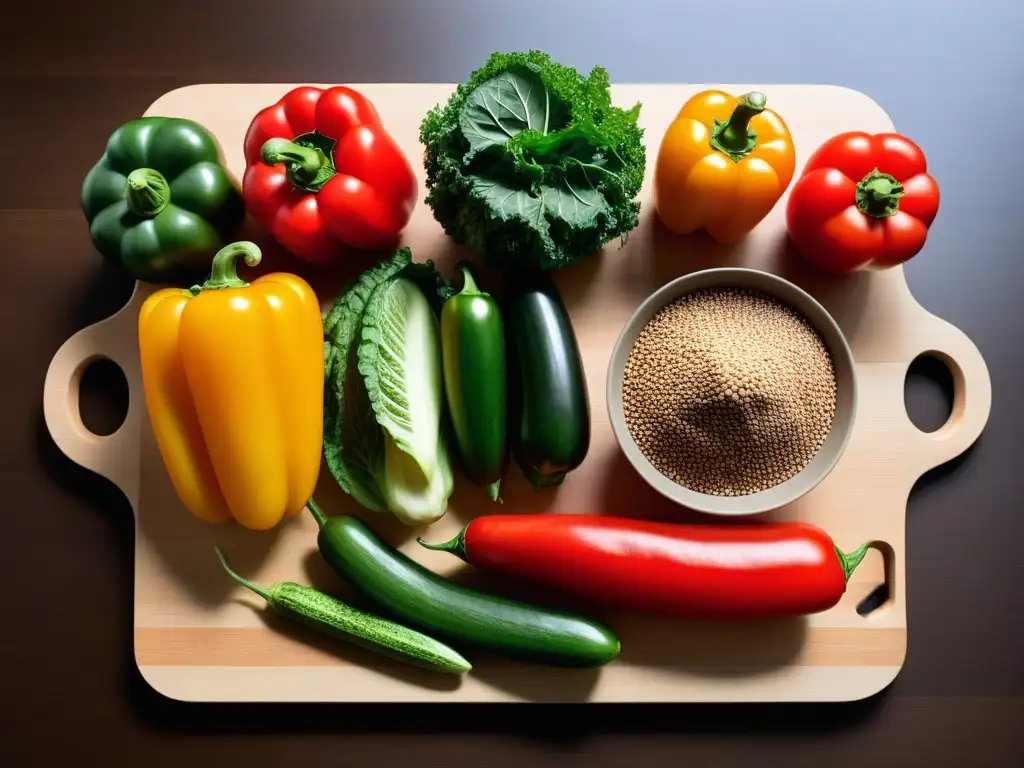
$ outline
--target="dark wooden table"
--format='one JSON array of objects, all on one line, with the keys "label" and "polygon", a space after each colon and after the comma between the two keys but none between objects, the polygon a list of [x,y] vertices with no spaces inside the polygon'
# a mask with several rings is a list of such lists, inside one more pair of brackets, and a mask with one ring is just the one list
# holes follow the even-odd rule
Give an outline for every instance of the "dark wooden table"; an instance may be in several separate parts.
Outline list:
[{"label": "dark wooden table", "polygon": [[[872,10],[862,3],[762,2],[701,3],[516,0],[512,3],[270,0],[146,4],[126,1],[32,3],[8,0],[0,12],[0,230],[3,275],[0,428],[5,496],[0,531],[5,556],[0,598],[6,617],[0,635],[0,765],[98,764],[120,754],[144,765],[372,764],[561,765],[748,764],[770,765],[1021,766],[1017,748],[1024,719],[1024,589],[1021,448],[1024,414],[1020,392],[1023,261],[1020,254],[1024,105],[1016,79],[1024,63],[1018,35],[1024,12],[1006,2],[891,2]],[[195,707],[166,701],[149,690],[134,668],[131,640],[133,518],[121,492],[64,459],[49,438],[41,417],[42,381],[50,357],[71,333],[116,311],[130,295],[131,281],[100,265],[77,206],[79,184],[112,129],[176,86],[208,81],[459,81],[493,49],[538,47],[579,68],[602,63],[617,81],[752,82],[831,82],[869,92],[926,150],[943,190],[942,208],[925,252],[907,267],[911,288],[925,306],[967,331],[985,354],[994,382],[993,418],[984,437],[964,458],[925,477],[910,498],[908,524],[909,653],[903,673],[887,691],[865,702],[837,706],[514,708]],[[124,408],[125,386],[119,371],[97,365],[87,377],[84,412],[91,429],[110,432]],[[941,373],[926,365],[907,384],[913,417],[933,427],[944,419],[948,397]]]}]

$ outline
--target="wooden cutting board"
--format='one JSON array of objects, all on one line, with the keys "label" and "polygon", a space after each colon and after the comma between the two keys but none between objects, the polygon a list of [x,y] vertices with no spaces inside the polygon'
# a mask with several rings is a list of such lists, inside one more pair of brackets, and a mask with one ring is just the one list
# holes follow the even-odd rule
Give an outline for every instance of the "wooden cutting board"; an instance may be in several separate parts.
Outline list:
[{"label": "wooden cutting board", "polygon": [[[615,85],[614,102],[625,107],[640,101],[649,159],[640,225],[623,248],[617,242],[556,276],[579,336],[590,392],[594,434],[588,458],[559,488],[534,493],[513,465],[503,486],[504,512],[590,512],[692,521],[695,514],[672,506],[643,483],[615,446],[605,408],[605,368],[617,333],[644,297],[677,275],[712,266],[748,266],[780,273],[810,291],[835,317],[853,347],[860,387],[859,411],[848,450],[832,474],[809,495],[769,517],[818,523],[846,550],[876,540],[840,603],[828,612],[793,621],[733,624],[691,623],[592,610],[619,631],[623,648],[620,658],[601,670],[571,671],[471,655],[476,668],[462,680],[415,670],[276,620],[258,599],[225,577],[212,550],[219,543],[241,574],[263,583],[290,579],[347,594],[316,553],[316,525],[305,513],[268,533],[200,523],[175,497],[151,433],[141,388],[136,333],[137,308],[153,288],[139,283],[129,304],[111,318],[81,330],[61,347],[48,370],[44,393],[45,420],[57,444],[71,459],[119,485],[136,514],[135,657],[144,678],[163,695],[189,701],[723,701],[852,700],[884,688],[900,671],[906,652],[905,513],[908,494],[921,474],[963,452],[979,436],[989,415],[992,388],[983,358],[964,333],[923,309],[909,293],[902,268],[837,279],[808,271],[787,251],[782,204],[738,247],[719,247],[703,236],[675,238],[657,223],[649,203],[651,171],[661,137],[682,103],[702,85]],[[835,86],[730,86],[722,88],[736,94],[758,88],[788,122],[798,148],[798,169],[822,141],[843,130],[889,131],[894,125],[879,105],[861,93]],[[230,171],[242,177],[242,139],[252,116],[294,86],[287,84],[211,84],[182,88],[160,97],[145,114],[187,117],[205,125],[220,140]],[[474,584],[550,602],[558,600],[482,575],[448,555],[425,551],[415,543],[415,533],[386,516],[360,512],[323,469],[316,497],[328,512],[360,513],[383,536],[426,566]],[[370,98],[423,179],[418,128],[424,113],[453,92],[450,84],[355,84]],[[904,380],[910,362],[925,352],[942,358],[952,370],[956,392],[952,417],[939,431],[927,435],[912,426],[904,407]],[[102,437],[87,432],[78,412],[78,387],[83,371],[98,358],[108,358],[124,369],[130,392],[127,419],[113,435]],[[421,199],[403,238],[417,260],[434,259],[450,276],[455,259],[470,255],[450,242]],[[325,311],[342,280],[366,265],[350,265],[334,274],[316,273],[286,257],[251,224],[245,235],[264,246],[266,266],[300,271],[315,285]],[[446,540],[473,516],[495,510],[479,491],[460,478],[446,516],[423,534],[431,540]],[[856,606],[885,581],[891,596],[882,607],[862,617]]]}]

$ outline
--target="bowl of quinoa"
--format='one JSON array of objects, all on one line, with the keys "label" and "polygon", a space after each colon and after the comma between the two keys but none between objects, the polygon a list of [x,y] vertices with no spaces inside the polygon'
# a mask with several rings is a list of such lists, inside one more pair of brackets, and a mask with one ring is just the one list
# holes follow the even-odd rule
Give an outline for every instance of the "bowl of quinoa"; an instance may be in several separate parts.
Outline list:
[{"label": "bowl of quinoa", "polygon": [[612,351],[607,380],[608,409],[616,441],[638,473],[662,495],[686,507],[711,514],[746,515],[762,513],[790,503],[813,489],[832,471],[847,446],[856,414],[857,390],[853,356],[837,323],[813,297],[786,279],[756,269],[724,268],[700,271],[671,281],[644,301],[622,331]]}]

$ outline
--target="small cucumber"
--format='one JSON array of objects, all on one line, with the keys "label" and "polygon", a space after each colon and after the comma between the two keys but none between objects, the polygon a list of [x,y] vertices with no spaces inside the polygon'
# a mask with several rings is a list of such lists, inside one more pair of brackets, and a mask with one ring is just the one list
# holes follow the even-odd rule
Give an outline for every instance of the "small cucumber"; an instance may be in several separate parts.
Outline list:
[{"label": "small cucumber", "polygon": [[312,588],[292,582],[278,582],[266,589],[243,578],[232,569],[220,549],[215,547],[216,554],[227,573],[239,583],[265,599],[274,611],[283,616],[364,648],[420,668],[447,673],[460,674],[471,670],[471,664],[452,648],[430,637],[401,625],[351,607],[331,596]]},{"label": "small cucumber", "polygon": [[620,652],[620,642],[611,629],[601,623],[577,614],[546,608],[487,594],[455,584],[435,574],[386,544],[359,519],[345,515],[327,517],[311,499],[307,505],[319,525],[318,544],[321,554],[337,573],[360,593],[403,621],[455,643],[485,648],[506,656],[564,667],[597,667],[612,661]]},{"label": "small cucumber", "polygon": [[567,473],[580,465],[588,452],[591,432],[589,398],[581,356],[570,319],[555,285],[545,273],[514,271],[507,276],[505,296],[505,315],[508,331],[512,375],[510,390],[510,427],[513,455],[527,478],[536,489],[559,485]]}]

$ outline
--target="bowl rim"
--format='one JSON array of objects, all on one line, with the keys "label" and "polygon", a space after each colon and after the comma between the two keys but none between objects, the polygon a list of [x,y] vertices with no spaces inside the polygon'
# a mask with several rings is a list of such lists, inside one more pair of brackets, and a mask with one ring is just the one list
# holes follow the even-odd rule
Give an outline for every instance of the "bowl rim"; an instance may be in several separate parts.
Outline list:
[{"label": "bowl rim", "polygon": [[[848,342],[837,322],[821,303],[805,290],[785,278],[768,271],[744,267],[717,267],[697,271],[676,277],[655,290],[642,301],[622,328],[612,348],[606,373],[606,407],[616,443],[634,468],[647,483],[668,500],[695,511],[715,516],[742,517],[763,514],[791,503],[810,492],[830,474],[845,452],[853,432],[858,408],[858,385],[855,361]],[[626,423],[622,399],[622,385],[628,352],[642,329],[659,309],[681,297],[699,290],[713,288],[748,288],[774,295],[807,319],[823,339],[837,369],[841,365],[849,371],[849,415],[841,425],[834,420],[824,444],[804,469],[781,484],[756,493],[732,497],[707,494],[689,489],[664,476],[644,455],[634,441]],[[807,472],[833,439],[833,432],[838,426],[841,430],[831,446],[829,457],[817,463],[813,472]]]}]

